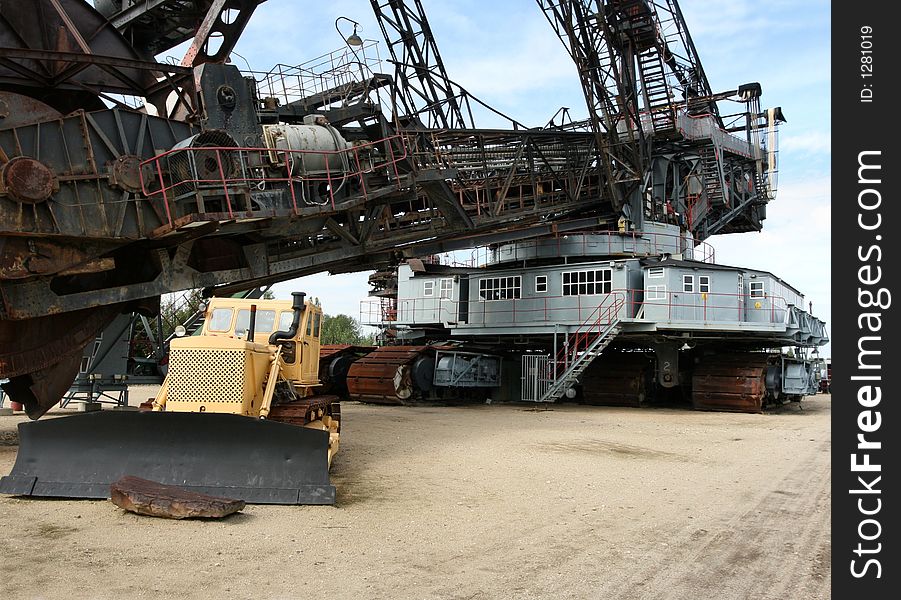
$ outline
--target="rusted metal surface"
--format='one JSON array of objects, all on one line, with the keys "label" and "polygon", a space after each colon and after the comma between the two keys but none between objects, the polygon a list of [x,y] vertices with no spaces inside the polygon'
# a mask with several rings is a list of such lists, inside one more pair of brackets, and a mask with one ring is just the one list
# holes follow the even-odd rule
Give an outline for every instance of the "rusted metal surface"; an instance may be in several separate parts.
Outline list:
[{"label": "rusted metal surface", "polygon": [[629,352],[631,353],[612,353],[603,355],[592,363],[582,376],[582,401],[587,404],[597,405],[638,407],[644,404],[648,398],[649,382],[653,375],[653,358],[646,354]]},{"label": "rusted metal surface", "polygon": [[26,124],[55,119],[61,116],[59,112],[45,103],[31,97],[0,89],[0,129],[6,129]]},{"label": "rusted metal surface", "polygon": [[[78,62],[65,59],[66,54],[85,57],[113,57],[122,60],[140,61],[144,59],[103,16],[82,0],[31,0],[27,11],[17,2],[0,2],[0,49],[4,49],[0,63],[0,80],[17,81],[20,85],[37,88],[65,88],[83,91],[85,86],[93,90],[142,95],[158,83],[151,71],[128,65],[100,65],[97,60]],[[59,95],[49,104],[66,103],[66,99]],[[44,55],[40,52],[61,54],[59,56]],[[31,51],[30,55],[14,50]]]},{"label": "rusted metal surface", "polygon": [[31,239],[19,237],[0,237],[0,279],[18,279],[49,274],[78,271],[84,273],[101,271],[113,267],[110,259],[91,259],[104,251],[110,249],[108,245],[92,243],[79,243],[42,239]]},{"label": "rusted metal surface", "polygon": [[0,172],[0,189],[18,202],[29,204],[35,204],[46,201],[58,187],[58,183],[52,171],[45,165],[40,162],[29,157],[20,156],[13,158],[5,164]]},{"label": "rusted metal surface", "polygon": [[143,515],[173,519],[196,518],[221,518],[242,510],[246,504],[243,500],[217,497],[186,490],[176,486],[163,484],[132,476],[125,476],[110,484],[110,499],[115,505],[128,511]]},{"label": "rusted metal surface", "polygon": [[[181,63],[184,66],[195,66],[207,62],[224,62],[236,44],[241,33],[248,22],[255,9],[263,0],[213,0],[203,20],[197,28],[195,36]],[[211,51],[210,40],[218,37],[220,43],[215,51]],[[228,19],[223,18],[226,11],[232,11],[232,18]]]},{"label": "rusted metal surface", "polygon": [[357,346],[345,344],[321,345],[319,361],[319,379],[321,384],[320,391],[326,394],[334,394],[347,397],[347,376],[350,368],[355,361],[376,349],[376,346]]},{"label": "rusted metal surface", "polygon": [[79,311],[20,321],[0,320],[0,378],[8,378],[9,382],[4,385],[4,390],[12,400],[22,403],[28,416],[35,420],[55,405],[69,387],[79,368],[84,347],[94,340],[112,318],[125,307],[116,305],[84,309]]},{"label": "rusted metal surface", "polygon": [[347,385],[350,398],[358,401],[382,404],[405,404],[414,399],[416,391],[413,383],[411,368],[414,362],[426,352],[430,350],[430,346],[387,346],[382,347],[358,360],[350,368],[347,379]]},{"label": "rusted metal surface", "polygon": [[289,402],[275,405],[271,407],[270,412],[267,418],[270,420],[298,426],[302,426],[325,416],[330,416],[340,422],[340,411],[339,396],[321,394]]},{"label": "rusted metal surface", "polygon": [[695,409],[758,413],[762,411],[766,394],[765,378],[768,361],[768,354],[761,352],[746,352],[744,353],[718,354],[703,357],[700,364],[695,367],[692,379],[692,401]]}]

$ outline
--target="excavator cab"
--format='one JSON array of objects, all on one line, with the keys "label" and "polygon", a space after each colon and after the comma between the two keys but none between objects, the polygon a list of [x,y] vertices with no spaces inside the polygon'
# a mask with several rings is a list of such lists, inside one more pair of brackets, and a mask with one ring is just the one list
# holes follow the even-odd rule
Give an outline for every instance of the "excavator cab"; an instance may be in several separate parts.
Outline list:
[{"label": "excavator cab", "polygon": [[107,498],[110,483],[127,474],[210,494],[245,500],[252,503],[302,504],[332,504],[336,494],[327,474],[338,445],[340,420],[337,397],[317,395],[322,308],[297,291],[292,301],[215,298],[209,301],[200,335],[176,338],[170,344],[169,372],[149,412],[102,411],[20,424],[20,450],[13,471],[0,481],[0,492],[18,495]]}]

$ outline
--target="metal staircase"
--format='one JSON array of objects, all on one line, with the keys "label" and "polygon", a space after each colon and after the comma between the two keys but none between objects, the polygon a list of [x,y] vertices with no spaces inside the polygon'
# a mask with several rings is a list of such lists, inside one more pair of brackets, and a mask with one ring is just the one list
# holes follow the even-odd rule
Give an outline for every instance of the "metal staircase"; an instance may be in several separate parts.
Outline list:
[{"label": "metal staircase", "polygon": [[714,207],[728,202],[726,191],[725,181],[721,157],[722,150],[715,144],[701,148],[701,152],[700,171],[704,190],[707,196],[709,206]]},{"label": "metal staircase", "polygon": [[655,47],[638,55],[638,63],[640,74],[644,89],[646,108],[650,115],[654,133],[660,133],[675,130],[675,120],[670,87],[667,82],[663,63],[660,54]]},{"label": "metal staircase", "polygon": [[625,303],[621,294],[614,293],[609,296],[575,332],[569,335],[563,348],[549,365],[552,381],[547,390],[540,398],[539,402],[554,402],[563,397],[567,390],[577,383],[581,375],[615,338],[621,330],[619,313]]}]

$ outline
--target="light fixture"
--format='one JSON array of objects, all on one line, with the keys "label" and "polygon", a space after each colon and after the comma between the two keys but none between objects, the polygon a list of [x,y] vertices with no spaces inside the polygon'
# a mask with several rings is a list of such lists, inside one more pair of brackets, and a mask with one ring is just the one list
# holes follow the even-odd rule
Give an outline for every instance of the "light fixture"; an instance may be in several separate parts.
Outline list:
[{"label": "light fixture", "polygon": [[349,46],[353,46],[358,47],[363,45],[363,41],[357,33],[357,27],[355,24],[353,33],[348,37],[346,41]]},{"label": "light fixture", "polygon": [[[357,47],[361,47],[363,44],[363,40],[357,33],[359,23],[346,17],[340,16],[335,20],[335,27],[339,34],[348,46],[352,48]],[[353,32],[349,37],[345,37],[338,25],[341,20],[345,20],[353,24],[354,27]]]}]

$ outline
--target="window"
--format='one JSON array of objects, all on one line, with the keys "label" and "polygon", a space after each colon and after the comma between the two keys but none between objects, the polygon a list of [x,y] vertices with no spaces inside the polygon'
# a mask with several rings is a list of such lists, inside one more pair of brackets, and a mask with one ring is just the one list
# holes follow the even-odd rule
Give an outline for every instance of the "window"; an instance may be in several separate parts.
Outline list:
[{"label": "window", "polygon": [[293,311],[284,311],[280,313],[279,320],[279,331],[287,331],[290,327],[293,320]]},{"label": "window", "polygon": [[440,279],[440,298],[444,298],[448,299],[452,297],[453,281],[451,278]]},{"label": "window", "polygon": [[314,316],[313,337],[318,338],[320,337],[320,330],[322,317],[321,313],[317,312]]},{"label": "window", "polygon": [[480,301],[487,301],[517,299],[521,297],[521,276],[486,278],[479,280],[479,295]]},{"label": "window", "polygon": [[435,281],[423,281],[423,296],[430,297],[434,295],[434,291]]},{"label": "window", "polygon": [[764,282],[752,281],[750,284],[750,298],[765,298]]},{"label": "window", "polygon": [[665,274],[665,269],[662,267],[654,267],[648,269],[648,278],[663,278]]},{"label": "window", "polygon": [[683,291],[687,293],[694,293],[694,275],[683,275]]},{"label": "window", "polygon": [[[255,332],[266,333],[273,331],[275,316],[275,310],[257,310],[255,321]],[[242,335],[248,330],[250,321],[250,309],[243,309],[238,311],[235,329],[236,335]]]},{"label": "window", "polygon": [[535,276],[535,293],[546,293],[548,286],[548,279],[546,275]]},{"label": "window", "polygon": [[604,294],[612,292],[612,269],[602,269],[600,270],[572,272],[566,272],[562,273],[562,278],[563,296],[586,295]]},{"label": "window", "polygon": [[307,312],[306,323],[306,334],[304,334],[308,337],[312,335],[313,319],[312,315],[310,315],[308,311],[304,311]]},{"label": "window", "polygon": [[228,308],[215,308],[212,312],[208,329],[211,331],[225,332],[230,330],[233,313],[232,309]]},{"label": "window", "polygon": [[666,286],[662,285],[649,285],[647,288],[646,300],[666,300]]},{"label": "window", "polygon": [[710,293],[710,276],[698,276],[698,291],[701,293]]}]

